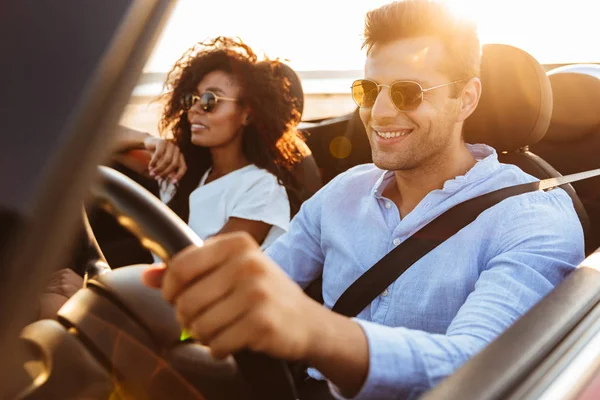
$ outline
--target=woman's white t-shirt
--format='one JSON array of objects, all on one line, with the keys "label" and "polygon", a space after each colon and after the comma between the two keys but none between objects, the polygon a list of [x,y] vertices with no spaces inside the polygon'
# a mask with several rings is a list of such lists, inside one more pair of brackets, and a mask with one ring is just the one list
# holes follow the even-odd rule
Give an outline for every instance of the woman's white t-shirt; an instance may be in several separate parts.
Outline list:
[{"label": "woman's white t-shirt", "polygon": [[[189,196],[189,218],[188,223],[192,230],[203,240],[216,234],[220,231],[231,217],[264,222],[272,226],[261,246],[264,250],[276,239],[288,230],[290,219],[290,207],[286,191],[273,174],[252,164],[234,171],[206,184],[210,169],[203,176],[198,187]],[[174,192],[167,190],[161,190],[161,200],[166,203],[171,199]]]}]

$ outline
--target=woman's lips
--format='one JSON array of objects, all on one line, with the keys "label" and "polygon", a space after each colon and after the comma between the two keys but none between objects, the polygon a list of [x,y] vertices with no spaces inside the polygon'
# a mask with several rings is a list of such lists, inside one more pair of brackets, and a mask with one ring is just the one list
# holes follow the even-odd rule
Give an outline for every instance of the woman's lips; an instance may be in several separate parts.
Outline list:
[{"label": "woman's lips", "polygon": [[198,131],[207,130],[208,128],[208,127],[202,124],[198,123],[192,123],[191,126],[191,131]]}]

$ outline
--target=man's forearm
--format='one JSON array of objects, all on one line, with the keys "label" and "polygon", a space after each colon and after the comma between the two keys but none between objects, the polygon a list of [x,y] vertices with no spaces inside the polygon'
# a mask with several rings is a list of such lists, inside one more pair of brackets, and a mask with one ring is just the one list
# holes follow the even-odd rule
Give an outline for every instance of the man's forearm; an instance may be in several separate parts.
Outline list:
[{"label": "man's forearm", "polygon": [[367,338],[363,330],[357,322],[321,307],[320,311],[315,313],[314,326],[316,330],[314,345],[311,350],[308,361],[339,389],[342,395],[346,397],[352,397],[360,391],[367,376],[369,368],[369,354]]}]

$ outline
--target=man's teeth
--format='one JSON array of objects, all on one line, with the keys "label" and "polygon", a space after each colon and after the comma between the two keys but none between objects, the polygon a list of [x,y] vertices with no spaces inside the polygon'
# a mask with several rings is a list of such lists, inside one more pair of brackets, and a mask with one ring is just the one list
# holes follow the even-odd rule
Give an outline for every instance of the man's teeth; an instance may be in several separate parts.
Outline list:
[{"label": "man's teeth", "polygon": [[201,124],[192,124],[192,128],[200,129],[205,128],[207,127]]},{"label": "man's teeth", "polygon": [[382,138],[387,139],[403,136],[404,136],[410,133],[410,131],[394,132],[381,132],[375,131],[375,132],[378,136]]}]

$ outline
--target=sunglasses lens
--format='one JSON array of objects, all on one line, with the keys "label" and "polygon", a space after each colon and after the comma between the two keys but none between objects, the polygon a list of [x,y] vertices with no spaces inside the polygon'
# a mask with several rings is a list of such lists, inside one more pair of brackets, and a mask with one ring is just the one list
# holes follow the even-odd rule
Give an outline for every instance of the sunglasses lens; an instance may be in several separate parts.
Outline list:
[{"label": "sunglasses lens", "polygon": [[216,97],[215,96],[212,92],[204,92],[200,97],[200,104],[202,109],[206,112],[211,112],[215,108],[217,101]]},{"label": "sunglasses lens", "polygon": [[376,83],[368,80],[358,80],[353,83],[352,88],[352,97],[357,106],[362,107],[372,107],[374,104],[378,94],[378,88]]},{"label": "sunglasses lens", "polygon": [[422,89],[416,82],[395,82],[390,89],[390,93],[392,101],[398,110],[405,111],[411,111],[417,109],[422,100]]},{"label": "sunglasses lens", "polygon": [[200,106],[205,112],[209,112],[213,111],[217,103],[217,99],[215,95],[211,92],[206,92],[199,96],[195,95],[191,93],[184,94],[181,99],[181,104],[183,108],[187,111],[191,109],[197,102],[200,102]]},{"label": "sunglasses lens", "polygon": [[195,98],[193,94],[189,93],[182,95],[180,102],[182,107],[186,110],[189,110],[195,103],[196,98]]}]

